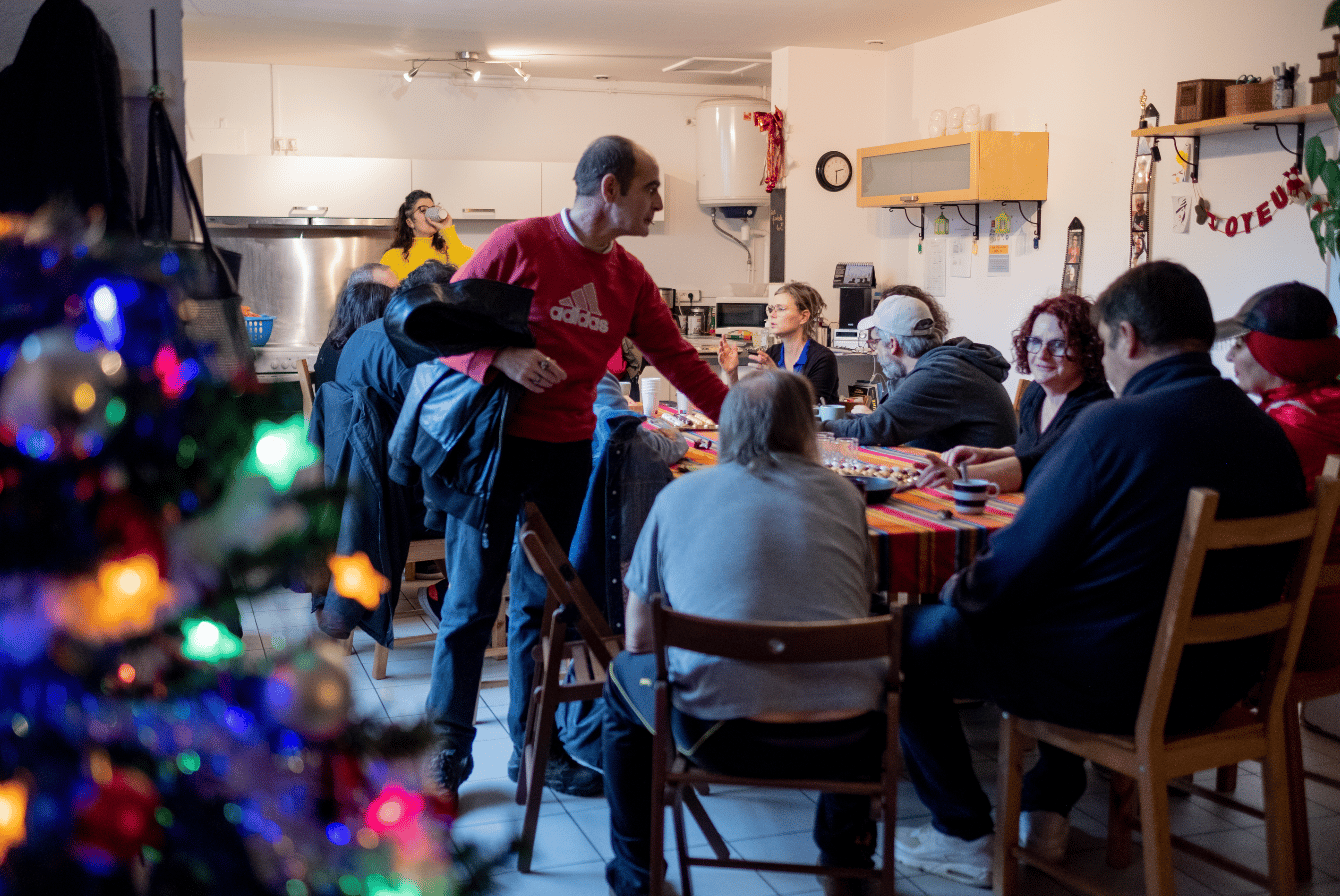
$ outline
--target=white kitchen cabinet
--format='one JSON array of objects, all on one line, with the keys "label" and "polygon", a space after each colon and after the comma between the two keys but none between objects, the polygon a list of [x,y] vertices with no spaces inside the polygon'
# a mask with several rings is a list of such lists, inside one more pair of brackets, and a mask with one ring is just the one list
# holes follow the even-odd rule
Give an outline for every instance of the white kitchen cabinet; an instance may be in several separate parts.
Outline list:
[{"label": "white kitchen cabinet", "polygon": [[[571,205],[575,196],[576,186],[573,180],[577,162],[541,162],[541,215],[552,215]],[[664,222],[664,208],[655,214],[653,221]],[[663,200],[665,196],[665,185],[662,189]]]},{"label": "white kitchen cabinet", "polygon": [[[375,219],[392,218],[412,185],[409,159],[203,154],[192,167],[207,217],[267,218],[310,217]],[[312,209],[300,215],[295,209]]]},{"label": "white kitchen cabinet", "polygon": [[413,188],[428,191],[438,203],[457,220],[513,220],[541,215],[541,166],[540,162],[456,160],[415,160],[411,162]]}]

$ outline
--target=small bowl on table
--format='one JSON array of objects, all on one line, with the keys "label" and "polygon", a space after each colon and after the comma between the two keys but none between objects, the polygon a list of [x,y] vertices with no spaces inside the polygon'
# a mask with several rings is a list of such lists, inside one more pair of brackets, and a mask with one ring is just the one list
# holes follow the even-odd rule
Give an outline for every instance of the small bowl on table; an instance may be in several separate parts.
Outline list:
[{"label": "small bowl on table", "polygon": [[844,477],[863,493],[867,505],[885,504],[894,492],[894,485],[891,480],[879,477],[857,476],[848,475]]}]

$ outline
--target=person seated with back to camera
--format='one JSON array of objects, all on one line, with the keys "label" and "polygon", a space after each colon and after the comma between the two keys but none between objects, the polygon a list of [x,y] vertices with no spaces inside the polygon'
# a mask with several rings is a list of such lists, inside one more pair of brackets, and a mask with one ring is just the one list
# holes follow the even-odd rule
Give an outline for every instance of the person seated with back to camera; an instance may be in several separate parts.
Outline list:
[{"label": "person seated with back to camera", "polygon": [[[816,289],[803,282],[789,282],[780,287],[774,295],[774,302],[768,305],[767,329],[778,341],[764,351],[751,353],[750,359],[761,369],[782,368],[802,375],[810,380],[821,404],[832,404],[838,401],[839,376],[836,357],[832,351],[817,341],[825,303]],[[739,350],[731,341],[722,336],[718,348],[718,361],[728,384],[736,383],[739,375]]]},{"label": "person seated with back to camera", "polygon": [[[349,337],[339,359],[334,380],[353,390],[366,386],[375,390],[397,414],[402,407],[415,370],[400,358],[386,331],[384,318],[378,317],[355,330]],[[454,266],[429,259],[404,277],[391,296],[417,289],[426,284],[448,285],[456,271]]]},{"label": "person seated with back to camera", "polygon": [[[1325,294],[1312,287],[1296,282],[1271,286],[1252,295],[1234,317],[1217,323],[1217,339],[1235,338],[1226,358],[1233,364],[1237,384],[1246,392],[1260,397],[1262,410],[1280,425],[1299,457],[1309,489],[1313,488],[1328,455],[1340,452],[1340,339],[1336,334],[1337,318]],[[1299,670],[1313,671],[1340,666],[1340,586],[1317,588],[1297,660]],[[1340,559],[1340,539],[1333,537],[1327,563]]]},{"label": "person seated with back to camera", "polygon": [[967,478],[988,480],[997,484],[1002,491],[1021,491],[1037,463],[1057,442],[1082,410],[1094,402],[1113,398],[1102,368],[1103,345],[1091,318],[1092,304],[1078,295],[1064,294],[1044,300],[1033,307],[1013,338],[1017,370],[1034,378],[1025,392],[1020,405],[1018,439],[1013,447],[993,448],[960,445],[938,457],[928,458],[916,483],[919,488],[943,486],[959,477],[959,466],[967,464]]},{"label": "person seated with back to camera", "polygon": [[313,389],[334,379],[340,353],[354,331],[365,324],[383,316],[393,290],[399,285],[399,279],[388,266],[373,261],[356,268],[349,276],[336,301],[327,336],[320,348],[311,372]]},{"label": "person seated with back to camera", "polygon": [[856,437],[861,445],[884,446],[904,445],[940,451],[962,444],[995,448],[1015,444],[1016,420],[1013,405],[1002,384],[1010,365],[996,348],[961,337],[946,339],[949,321],[936,301],[917,287],[902,285],[891,288],[872,314],[858,323],[888,382],[875,411],[850,418],[824,421],[820,427],[838,437]]},{"label": "person seated with back to camera", "polygon": [[[658,594],[677,611],[720,619],[803,622],[868,617],[875,574],[862,498],[850,484],[818,463],[811,384],[796,374],[773,369],[744,379],[731,389],[721,411],[719,464],[677,479],[659,493],[637,542],[627,577],[626,650],[615,658],[605,690],[606,712],[602,750],[614,858],[607,866],[606,878],[615,896],[647,893],[651,860],[662,861],[660,844],[650,844],[650,776],[655,665],[648,598]],[[677,741],[696,744],[694,761],[719,771],[769,777],[809,776],[817,766],[831,771],[868,769],[877,778],[885,723],[880,707],[884,666],[879,660],[817,666],[764,668],[676,651],[670,654]],[[868,797],[822,794],[819,799],[814,834],[824,865],[871,868],[877,833]],[[826,893],[864,892],[844,887],[868,882],[825,877]]]}]

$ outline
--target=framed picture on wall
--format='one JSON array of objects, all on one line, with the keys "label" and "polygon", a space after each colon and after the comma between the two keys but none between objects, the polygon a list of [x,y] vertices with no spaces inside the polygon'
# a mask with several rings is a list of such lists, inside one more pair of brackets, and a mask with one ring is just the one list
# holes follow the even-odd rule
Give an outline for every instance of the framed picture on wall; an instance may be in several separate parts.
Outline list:
[{"label": "framed picture on wall", "polygon": [[1131,228],[1133,232],[1143,232],[1147,230],[1148,220],[1148,193],[1133,193],[1131,203]]},{"label": "framed picture on wall", "polygon": [[1137,191],[1142,190],[1147,191],[1149,186],[1152,163],[1152,155],[1137,156],[1135,164],[1134,179],[1134,187]]},{"label": "framed picture on wall", "polygon": [[1061,293],[1066,294],[1078,294],[1079,276],[1079,271],[1080,265],[1077,263],[1064,265],[1063,276],[1061,287]]}]

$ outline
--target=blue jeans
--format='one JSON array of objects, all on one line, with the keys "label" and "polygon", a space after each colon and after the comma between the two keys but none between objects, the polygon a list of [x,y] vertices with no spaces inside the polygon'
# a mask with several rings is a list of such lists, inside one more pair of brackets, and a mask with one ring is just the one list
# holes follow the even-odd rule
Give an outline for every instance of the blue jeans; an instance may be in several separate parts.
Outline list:
[{"label": "blue jeans", "polygon": [[[653,754],[655,656],[623,652],[614,659],[605,689],[606,716],[602,733],[603,768],[614,858],[607,866],[606,879],[616,896],[637,896],[648,892],[653,845],[658,862],[661,858],[661,844],[650,843],[651,797],[650,783]],[[718,722],[674,712],[671,719],[677,744],[698,744],[692,758],[702,766],[719,772],[780,779],[812,777],[842,768],[851,770],[852,780],[878,779],[886,724],[884,714],[873,712],[848,720],[822,723],[776,724],[740,719]],[[877,833],[868,796],[821,794],[816,811],[814,838],[820,850],[821,865],[871,868]]]},{"label": "blue jeans", "polygon": [[[899,728],[905,768],[923,803],[931,810],[933,827],[945,834],[970,840],[992,833],[991,805],[973,770],[970,752],[954,698],[986,699],[1007,706],[1011,701],[999,686],[999,678],[982,658],[985,654],[956,608],[934,603],[905,609],[902,663],[904,681],[901,693]],[[1047,810],[1067,815],[1083,794],[1087,781],[1082,758],[1042,743],[1037,764],[1025,775],[1022,797],[1023,810]]]},{"label": "blue jeans", "polygon": [[533,571],[516,541],[527,500],[535,503],[565,551],[570,547],[591,470],[590,440],[553,444],[506,435],[489,515],[489,546],[484,548],[482,532],[448,517],[444,535],[448,581],[436,643],[426,713],[435,732],[444,743],[468,751],[474,737],[474,721],[484,655],[501,602],[502,588],[510,567],[508,638],[509,686],[509,733],[518,749],[524,740],[524,726],[534,667],[532,650],[537,644],[547,588],[542,577]]}]

